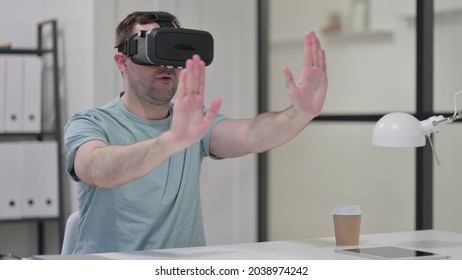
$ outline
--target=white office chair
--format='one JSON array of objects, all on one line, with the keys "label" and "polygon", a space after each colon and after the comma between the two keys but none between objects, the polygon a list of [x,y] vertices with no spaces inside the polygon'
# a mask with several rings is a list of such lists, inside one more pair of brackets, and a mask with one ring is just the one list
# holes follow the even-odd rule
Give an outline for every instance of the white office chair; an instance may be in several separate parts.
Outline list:
[{"label": "white office chair", "polygon": [[77,227],[79,219],[79,211],[74,211],[68,218],[66,224],[65,230],[62,247],[61,254],[62,255],[67,255],[72,254],[74,250],[77,243]]}]

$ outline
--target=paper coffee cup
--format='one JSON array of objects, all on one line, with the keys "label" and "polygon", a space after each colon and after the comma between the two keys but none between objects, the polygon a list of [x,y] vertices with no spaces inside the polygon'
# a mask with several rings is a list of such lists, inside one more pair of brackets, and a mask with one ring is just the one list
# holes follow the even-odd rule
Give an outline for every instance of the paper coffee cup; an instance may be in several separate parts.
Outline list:
[{"label": "paper coffee cup", "polygon": [[341,205],[334,207],[332,214],[333,214],[334,229],[335,231],[336,244],[340,246],[347,246],[358,245],[359,241],[361,221],[362,212],[361,211],[360,206],[354,205]]}]

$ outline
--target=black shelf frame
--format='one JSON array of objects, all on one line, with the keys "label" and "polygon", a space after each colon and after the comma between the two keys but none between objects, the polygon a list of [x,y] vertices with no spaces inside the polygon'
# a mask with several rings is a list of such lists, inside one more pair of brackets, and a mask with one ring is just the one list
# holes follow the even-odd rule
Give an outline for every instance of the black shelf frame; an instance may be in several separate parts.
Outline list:
[{"label": "black shelf frame", "polygon": [[[63,189],[64,184],[63,149],[63,140],[62,135],[63,131],[62,124],[62,117],[60,99],[59,77],[58,34],[57,20],[53,19],[38,23],[37,28],[37,48],[33,49],[21,48],[0,48],[0,54],[19,55],[36,55],[42,57],[45,55],[52,55],[53,94],[53,101],[55,117],[54,124],[54,131],[51,133],[43,131],[43,126],[39,134],[18,134],[20,133],[11,134],[5,133],[0,135],[0,140],[4,141],[10,139],[35,139],[39,141],[47,137],[50,137],[57,142],[58,168],[58,217],[54,218],[40,218],[12,220],[1,220],[0,223],[37,222],[37,233],[38,241],[37,248],[38,254],[45,254],[45,222],[50,221],[58,221],[59,248],[62,245],[65,227],[63,212],[64,214]],[[44,44],[45,30],[47,27],[51,29],[51,47],[45,49]],[[42,92],[42,101],[44,98],[44,92]]]}]

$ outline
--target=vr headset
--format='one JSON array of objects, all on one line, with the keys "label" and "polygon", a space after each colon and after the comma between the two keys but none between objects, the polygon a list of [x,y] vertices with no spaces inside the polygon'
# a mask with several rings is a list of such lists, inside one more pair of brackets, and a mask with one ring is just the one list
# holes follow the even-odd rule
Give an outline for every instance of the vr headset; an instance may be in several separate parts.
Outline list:
[{"label": "vr headset", "polygon": [[140,31],[124,42],[117,47],[118,51],[130,57],[133,63],[141,65],[156,66],[180,67],[181,68],[185,67],[186,60],[191,58],[194,54],[198,54],[205,63],[205,65],[209,65],[213,59],[213,38],[211,34],[205,31],[180,28],[176,28],[170,15],[160,12],[152,12],[161,27],[145,31]]}]

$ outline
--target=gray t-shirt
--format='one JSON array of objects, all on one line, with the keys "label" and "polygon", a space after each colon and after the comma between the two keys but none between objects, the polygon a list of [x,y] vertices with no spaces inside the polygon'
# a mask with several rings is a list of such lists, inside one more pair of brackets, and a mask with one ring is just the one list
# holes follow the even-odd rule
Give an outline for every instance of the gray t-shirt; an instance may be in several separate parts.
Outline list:
[{"label": "gray t-shirt", "polygon": [[[104,252],[129,251],[197,246],[205,245],[205,241],[200,201],[199,180],[202,160],[204,156],[213,156],[209,154],[209,143],[212,129],[198,142],[186,149],[175,154],[145,176],[124,185],[111,189],[104,189],[81,182],[74,172],[74,159],[77,148],[87,141],[100,140],[109,144],[129,144],[156,137],[169,128],[173,111],[171,104],[169,118],[154,121],[142,119],[128,112],[119,97],[102,107],[82,112],[73,116],[66,125],[64,139],[67,152],[66,161],[67,172],[78,182],[78,198],[80,214],[78,229],[78,242],[74,253],[81,254]],[[226,118],[218,114],[214,120],[213,125]]]}]

